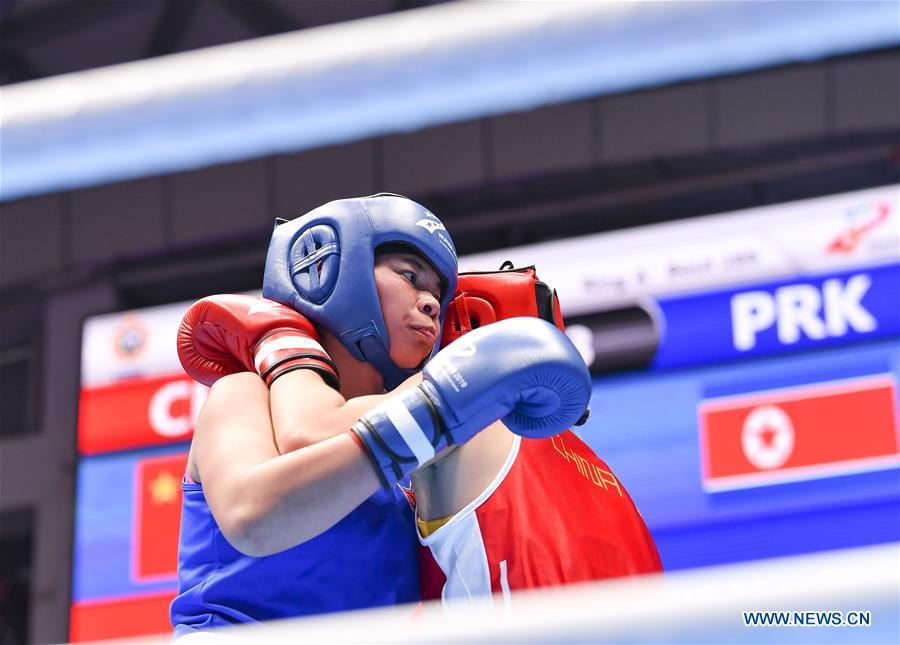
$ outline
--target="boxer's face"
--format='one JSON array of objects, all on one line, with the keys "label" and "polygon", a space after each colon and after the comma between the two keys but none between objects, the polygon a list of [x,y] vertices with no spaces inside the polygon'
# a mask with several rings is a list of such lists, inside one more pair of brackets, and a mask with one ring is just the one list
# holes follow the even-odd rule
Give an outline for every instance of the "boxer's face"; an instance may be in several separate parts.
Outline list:
[{"label": "boxer's face", "polygon": [[439,277],[426,261],[414,253],[399,252],[379,254],[375,261],[375,282],[390,342],[390,358],[401,368],[416,368],[431,352],[439,331],[441,284]]}]

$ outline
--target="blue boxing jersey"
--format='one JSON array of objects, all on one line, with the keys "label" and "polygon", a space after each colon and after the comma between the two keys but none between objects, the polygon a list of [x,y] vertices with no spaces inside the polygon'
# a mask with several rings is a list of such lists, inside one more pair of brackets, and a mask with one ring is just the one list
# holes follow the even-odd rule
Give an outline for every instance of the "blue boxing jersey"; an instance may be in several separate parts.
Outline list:
[{"label": "blue boxing jersey", "polygon": [[201,484],[182,482],[184,492],[179,546],[178,593],[170,608],[170,617],[177,636],[196,631],[236,624],[411,602],[419,600],[418,546],[411,508],[398,491],[379,491],[326,532],[302,544],[271,556],[253,557],[242,554],[230,545],[220,530],[207,503]]}]

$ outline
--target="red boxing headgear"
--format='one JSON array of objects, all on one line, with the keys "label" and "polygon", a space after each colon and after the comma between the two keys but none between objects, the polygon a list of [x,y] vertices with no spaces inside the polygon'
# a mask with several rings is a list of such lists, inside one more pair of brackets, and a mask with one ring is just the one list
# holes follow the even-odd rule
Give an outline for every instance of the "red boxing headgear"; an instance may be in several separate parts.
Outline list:
[{"label": "red boxing headgear", "polygon": [[456,294],[446,313],[441,340],[443,347],[475,328],[513,317],[538,317],[556,325],[560,330],[565,331],[556,291],[539,280],[534,266],[514,269],[511,263],[505,262],[499,271],[459,273]]}]

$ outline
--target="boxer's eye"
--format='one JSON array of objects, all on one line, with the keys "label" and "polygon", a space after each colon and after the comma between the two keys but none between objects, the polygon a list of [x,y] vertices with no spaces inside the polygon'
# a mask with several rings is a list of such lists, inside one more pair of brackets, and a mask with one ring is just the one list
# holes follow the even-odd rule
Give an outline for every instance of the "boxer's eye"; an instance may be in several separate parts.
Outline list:
[{"label": "boxer's eye", "polygon": [[[413,286],[419,287],[419,274],[415,271],[407,269],[403,269],[398,272],[405,277]],[[441,300],[442,292],[439,289],[435,290],[428,290],[439,303]]]}]

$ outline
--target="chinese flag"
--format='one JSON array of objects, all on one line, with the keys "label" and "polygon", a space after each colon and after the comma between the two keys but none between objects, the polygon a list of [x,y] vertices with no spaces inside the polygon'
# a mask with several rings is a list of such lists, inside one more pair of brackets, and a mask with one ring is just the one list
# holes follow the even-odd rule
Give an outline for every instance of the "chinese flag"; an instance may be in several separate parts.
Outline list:
[{"label": "chinese flag", "polygon": [[899,464],[895,381],[888,375],[808,385],[770,391],[750,393],[702,402],[699,407],[700,440],[704,487],[711,490],[733,489],[795,480],[816,478],[888,467]]},{"label": "chinese flag", "polygon": [[175,577],[177,570],[177,549],[180,524],[182,493],[181,484],[188,456],[186,452],[168,456],[145,458],[136,463],[135,486],[136,490],[133,562],[133,577],[139,581]]}]

